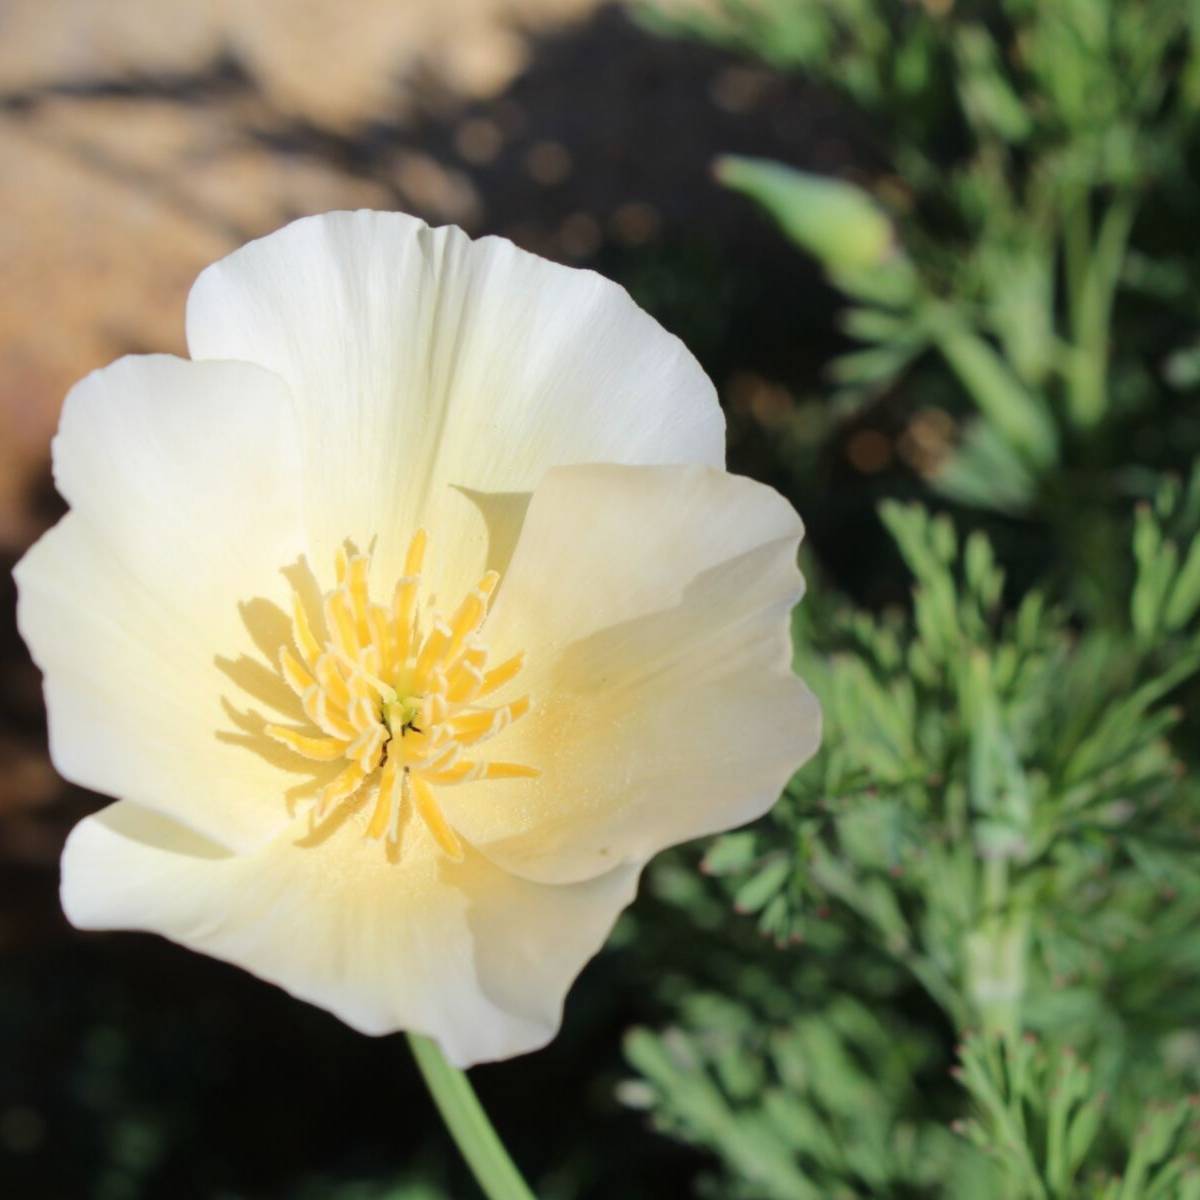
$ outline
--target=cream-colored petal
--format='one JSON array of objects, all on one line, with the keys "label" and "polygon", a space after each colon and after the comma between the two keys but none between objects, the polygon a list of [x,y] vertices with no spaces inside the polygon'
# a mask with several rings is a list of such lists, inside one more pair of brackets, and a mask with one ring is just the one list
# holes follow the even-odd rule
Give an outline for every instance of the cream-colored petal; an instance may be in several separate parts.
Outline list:
[{"label": "cream-colored petal", "polygon": [[249,856],[233,856],[171,822],[128,803],[119,803],[80,823],[69,837],[62,861],[62,903],[71,922],[80,927],[148,930],[246,969],[327,1010],[363,1033],[381,1035],[404,1028],[434,1037],[459,1067],[520,1054],[545,1044],[558,1029],[564,995],[585,962],[600,948],[618,912],[634,898],[637,870],[619,869],[586,884],[562,887],[538,885],[515,878],[468,849],[464,861],[453,863],[437,850],[419,818],[406,821],[399,861],[389,863],[379,843],[363,839],[363,811],[355,813],[316,845],[304,845],[303,827]]},{"label": "cream-colored petal", "polygon": [[286,377],[296,397],[304,442],[307,519],[315,555],[324,564],[347,535],[364,545],[377,537],[375,562],[382,578],[396,578],[408,537],[421,525],[431,533],[429,565],[437,598],[453,604],[487,562],[503,569],[529,494],[550,466],[583,462],[659,463],[724,461],[724,422],[712,386],[683,344],[637,307],[624,290],[595,273],[555,265],[496,237],[473,240],[454,227],[433,229],[404,214],[360,211],[306,218],[242,248],[201,274],[188,301],[188,340],[194,358],[234,358],[259,363]]},{"label": "cream-colored petal", "polygon": [[593,877],[620,863],[640,863],[668,845],[747,822],[769,809],[794,770],[816,750],[821,717],[814,696],[792,672],[788,614],[804,590],[795,555],[803,527],[792,508],[770,488],[711,468],[588,466],[553,470],[534,495],[511,567],[484,632],[500,659],[519,647],[527,651],[527,666],[511,689],[531,692],[534,709],[493,743],[498,757],[541,767],[540,779],[467,784],[444,792],[443,808],[457,831],[500,864],[531,879],[560,883]]},{"label": "cream-colored petal", "polygon": [[[285,383],[259,367],[236,363],[202,363],[156,356],[125,359],[84,379],[68,396],[54,447],[55,480],[73,510],[33,547],[17,567],[19,628],[44,674],[52,757],[61,774],[81,785],[157,808],[231,847],[247,847],[275,834],[289,819],[284,790],[299,780],[279,769],[280,754],[256,755],[241,743],[249,731],[237,711],[264,707],[263,679],[242,659],[259,654],[253,637],[272,624],[271,602],[287,604],[282,569],[303,552],[299,467]],[[265,699],[289,703],[280,685],[266,688]],[[240,684],[247,680],[259,687],[253,700]]]}]

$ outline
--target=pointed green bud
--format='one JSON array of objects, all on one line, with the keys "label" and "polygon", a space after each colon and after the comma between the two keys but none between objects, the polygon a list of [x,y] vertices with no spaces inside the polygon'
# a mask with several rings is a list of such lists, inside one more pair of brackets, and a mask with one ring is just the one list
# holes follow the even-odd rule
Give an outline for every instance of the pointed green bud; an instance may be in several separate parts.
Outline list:
[{"label": "pointed green bud", "polygon": [[866,191],[847,182],[800,171],[771,161],[727,155],[717,160],[714,170],[719,182],[754,199],[773,216],[790,240],[814,256],[831,272],[878,266],[894,255],[896,248],[895,232],[890,219]]}]

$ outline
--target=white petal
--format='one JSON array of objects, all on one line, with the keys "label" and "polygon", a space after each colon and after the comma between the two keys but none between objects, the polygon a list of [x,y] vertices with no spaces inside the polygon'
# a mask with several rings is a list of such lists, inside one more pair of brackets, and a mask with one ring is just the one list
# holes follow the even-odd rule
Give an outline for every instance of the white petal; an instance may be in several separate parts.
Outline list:
[{"label": "white petal", "polygon": [[[322,564],[347,535],[365,544],[377,535],[376,562],[384,576],[399,575],[402,550],[418,525],[429,529],[436,590],[455,601],[485,558],[503,568],[529,493],[551,466],[584,462],[660,463],[724,461],[724,423],[712,385],[682,343],[637,307],[624,290],[594,273],[555,265],[496,237],[474,241],[454,227],[432,229],[404,214],[361,211],[306,218],[243,248],[201,273],[188,300],[188,340],[194,358],[236,358],[261,364],[286,377],[297,399],[304,443],[308,525],[313,548]],[[474,503],[456,488],[483,494]]]},{"label": "white petal", "polygon": [[527,1052],[548,1042],[559,1026],[564,995],[584,963],[600,948],[618,912],[634,898],[638,872],[625,869],[576,887],[545,886],[518,880],[469,850],[463,863],[452,863],[436,850],[419,820],[408,821],[399,862],[388,862],[380,843],[364,840],[358,813],[314,844],[299,845],[290,834],[248,857],[232,856],[171,822],[121,802],[80,823],[70,835],[63,857],[62,900],[70,921],[81,928],[147,929],[246,969],[333,1013],[361,1032],[379,1035],[405,1028],[436,1038],[451,1061],[461,1066]]},{"label": "white petal", "polygon": [[238,743],[244,734],[222,701],[244,710],[250,697],[234,682],[250,668],[236,660],[255,651],[252,635],[271,612],[265,604],[287,596],[281,571],[303,552],[298,459],[290,425],[290,403],[283,380],[247,363],[204,363],[157,356],[125,359],[84,379],[68,396],[54,450],[56,482],[73,510],[32,548],[17,567],[19,627],[45,677],[52,757],[62,775],[85,786],[154,807],[231,846],[247,846],[272,835],[290,820],[283,791],[297,780]]},{"label": "white petal", "polygon": [[815,698],[792,672],[788,614],[804,590],[794,557],[803,527],[791,507],[768,487],[709,468],[590,466],[552,471],[534,495],[513,560],[484,633],[500,657],[524,648],[528,665],[511,689],[532,692],[532,712],[494,741],[494,757],[538,766],[542,777],[462,785],[445,791],[445,814],[463,835],[499,863],[532,879],[560,883],[593,877],[619,863],[639,863],[668,845],[747,822],[769,809],[794,771],[817,749],[821,717]]}]

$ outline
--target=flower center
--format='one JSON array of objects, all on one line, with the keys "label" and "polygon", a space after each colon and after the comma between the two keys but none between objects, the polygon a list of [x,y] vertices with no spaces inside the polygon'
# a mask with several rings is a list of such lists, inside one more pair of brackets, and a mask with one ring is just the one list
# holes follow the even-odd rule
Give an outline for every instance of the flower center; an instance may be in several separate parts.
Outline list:
[{"label": "flower center", "polygon": [[408,546],[404,574],[396,585],[390,606],[371,601],[367,588],[371,558],[350,547],[339,550],[336,562],[337,586],[322,597],[325,640],[318,639],[307,607],[298,593],[293,593],[292,631],[294,647],[281,647],[278,670],[300,701],[312,729],[267,725],[267,735],[307,759],[348,764],[321,792],[314,806],[318,821],[371,785],[377,790],[366,836],[398,842],[402,812],[411,804],[443,851],[454,859],[462,858],[462,844],[442,813],[434,789],[484,779],[536,777],[538,769],[510,762],[482,761],[474,756],[480,746],[530,710],[528,696],[497,707],[483,702],[519,674],[525,657],[521,652],[488,670],[488,651],[479,635],[500,576],[488,571],[448,619],[435,612],[424,629],[416,606],[427,535],[419,530]]}]

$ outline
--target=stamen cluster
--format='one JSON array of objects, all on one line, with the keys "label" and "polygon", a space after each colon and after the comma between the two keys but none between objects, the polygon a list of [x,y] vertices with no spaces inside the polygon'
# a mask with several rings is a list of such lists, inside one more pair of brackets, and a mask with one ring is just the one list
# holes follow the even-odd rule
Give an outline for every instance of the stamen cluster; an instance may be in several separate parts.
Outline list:
[{"label": "stamen cluster", "polygon": [[403,814],[410,801],[443,851],[454,859],[462,858],[462,843],[441,812],[434,788],[480,780],[537,776],[538,769],[515,763],[477,760],[475,750],[529,711],[528,696],[494,708],[481,702],[515,678],[525,660],[522,652],[488,670],[488,649],[479,637],[499,575],[488,571],[448,620],[436,612],[423,630],[418,610],[420,576],[427,539],[419,530],[408,547],[403,576],[397,581],[390,606],[371,601],[367,587],[371,558],[348,544],[336,556],[336,587],[322,597],[324,640],[318,638],[307,607],[297,591],[292,595],[292,646],[280,647],[279,669],[315,729],[268,725],[265,733],[291,750],[315,762],[347,761],[344,769],[323,788],[314,807],[318,822],[374,783],[378,790],[367,829],[368,837],[398,842]]}]

